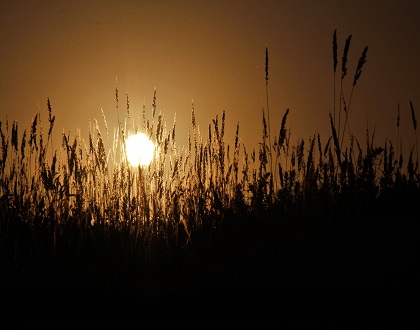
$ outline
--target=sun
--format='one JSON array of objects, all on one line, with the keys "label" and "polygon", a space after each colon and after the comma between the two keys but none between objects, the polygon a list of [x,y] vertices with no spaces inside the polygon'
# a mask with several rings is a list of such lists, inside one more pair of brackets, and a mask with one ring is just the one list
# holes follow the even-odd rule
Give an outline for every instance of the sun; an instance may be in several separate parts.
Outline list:
[{"label": "sun", "polygon": [[142,166],[148,166],[152,162],[154,154],[155,148],[154,143],[143,133],[136,133],[138,134],[128,136],[126,143],[126,152],[127,158],[130,163],[133,167]]}]

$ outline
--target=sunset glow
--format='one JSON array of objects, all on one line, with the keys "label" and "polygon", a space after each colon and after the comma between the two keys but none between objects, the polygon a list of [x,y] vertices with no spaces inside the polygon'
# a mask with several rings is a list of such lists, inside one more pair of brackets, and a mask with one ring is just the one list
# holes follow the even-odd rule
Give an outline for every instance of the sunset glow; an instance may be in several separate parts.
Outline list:
[{"label": "sunset glow", "polygon": [[128,160],[132,166],[136,167],[140,165],[141,166],[147,166],[151,163],[153,159],[155,146],[153,142],[143,133],[137,133],[136,135],[132,135],[127,138],[126,145],[126,152]]}]

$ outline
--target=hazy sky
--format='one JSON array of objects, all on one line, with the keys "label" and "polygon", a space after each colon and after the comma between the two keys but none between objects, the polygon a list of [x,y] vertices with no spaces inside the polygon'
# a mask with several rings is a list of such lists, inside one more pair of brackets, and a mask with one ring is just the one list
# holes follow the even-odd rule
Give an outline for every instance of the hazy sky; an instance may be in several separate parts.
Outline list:
[{"label": "hazy sky", "polygon": [[193,100],[197,121],[203,134],[207,137],[208,123],[225,109],[227,138],[232,144],[236,125],[239,120],[241,141],[250,149],[261,141],[261,109],[266,107],[265,70],[265,47],[269,53],[269,77],[268,92],[272,135],[277,133],[284,113],[289,107],[288,126],[291,130],[293,144],[302,136],[305,140],[319,132],[324,143],[331,134],[328,113],[333,112],[334,92],[332,45],[333,31],[337,29],[339,59],[336,86],[337,96],[341,71],[341,58],[346,38],[352,34],[348,63],[348,75],[344,81],[344,96],[348,102],[356,66],[364,47],[368,46],[367,60],[353,94],[349,117],[351,129],[364,147],[367,126],[371,133],[376,126],[375,142],[382,145],[386,138],[397,142],[397,107],[400,102],[402,142],[407,147],[414,146],[415,140],[409,101],[413,102],[417,119],[420,120],[420,0],[343,1],[269,1],[265,0],[247,1],[146,1],[140,0],[38,1],[0,0],[0,121],[18,119],[20,130],[29,127],[36,112],[40,110],[44,124],[48,125],[46,100],[49,96],[56,118],[55,137],[64,130],[74,136],[78,128],[87,135],[90,120],[96,118],[102,124],[102,107],[110,127],[117,127],[115,92],[117,76],[120,95],[120,116],[124,115],[126,93],[129,97],[131,114],[140,119],[144,103],[150,117],[154,87],[157,91],[157,110],[162,112],[168,127],[172,126],[175,112],[177,119],[177,144],[185,144],[190,123],[191,105]]}]

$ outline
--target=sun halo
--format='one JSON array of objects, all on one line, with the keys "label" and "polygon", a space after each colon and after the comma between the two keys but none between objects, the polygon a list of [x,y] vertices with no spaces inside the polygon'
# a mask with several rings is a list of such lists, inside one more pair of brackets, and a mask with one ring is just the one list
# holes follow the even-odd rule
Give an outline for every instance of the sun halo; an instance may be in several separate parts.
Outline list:
[{"label": "sun halo", "polygon": [[126,141],[126,152],[127,158],[129,162],[133,167],[144,166],[148,166],[152,161],[154,156],[155,148],[154,144],[145,133],[138,133],[134,135],[129,135]]}]

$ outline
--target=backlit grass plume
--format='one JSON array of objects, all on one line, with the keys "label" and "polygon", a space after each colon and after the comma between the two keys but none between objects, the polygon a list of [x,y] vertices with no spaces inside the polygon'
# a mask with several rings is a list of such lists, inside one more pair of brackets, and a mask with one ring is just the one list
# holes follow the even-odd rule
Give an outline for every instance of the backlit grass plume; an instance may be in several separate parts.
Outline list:
[{"label": "backlit grass plume", "polygon": [[[395,153],[391,139],[375,146],[373,133],[366,129],[366,143],[362,144],[352,134],[347,145],[340,141],[340,118],[337,128],[333,113],[329,113],[331,133],[324,144],[319,134],[315,134],[307,141],[299,137],[294,144],[286,121],[293,111],[285,111],[273,144],[270,138],[269,106],[267,93],[267,113],[262,109],[262,137],[258,146],[246,146],[241,143],[240,122],[236,123],[234,142],[226,141],[226,111],[216,114],[203,132],[198,125],[199,112],[192,103],[187,146],[179,146],[176,142],[176,117],[169,126],[158,106],[155,88],[150,109],[144,103],[138,116],[134,114],[127,94],[125,115],[120,117],[118,85],[115,94],[117,117],[116,128],[111,126],[102,110],[103,123],[95,119],[90,121],[86,140],[80,132],[61,132],[61,144],[52,144],[55,117],[51,100],[47,98],[48,129],[43,128],[42,113],[36,113],[28,130],[22,130],[17,121],[0,120],[0,263],[14,269],[25,269],[37,264],[60,265],[82,269],[98,265],[117,267],[124,265],[145,267],[190,257],[241,231],[242,226],[289,221],[298,221],[322,224],[329,222],[356,219],[374,206],[382,210],[391,207],[390,199],[403,203],[419,197],[418,151],[415,163],[411,152],[404,168],[402,151]],[[144,166],[133,166],[128,163],[126,143],[128,135],[143,132],[155,145],[154,161]],[[346,62],[352,35],[347,38],[342,60],[340,102],[348,115],[350,104],[346,106],[341,82],[347,73]],[[356,85],[366,61],[367,46],[359,60],[352,87]],[[334,74],[337,66],[337,44],[334,30],[333,44]],[[413,104],[410,100],[411,114],[417,143],[416,122]],[[268,52],[266,48],[266,87],[268,83]]]}]

